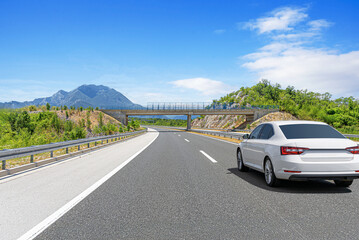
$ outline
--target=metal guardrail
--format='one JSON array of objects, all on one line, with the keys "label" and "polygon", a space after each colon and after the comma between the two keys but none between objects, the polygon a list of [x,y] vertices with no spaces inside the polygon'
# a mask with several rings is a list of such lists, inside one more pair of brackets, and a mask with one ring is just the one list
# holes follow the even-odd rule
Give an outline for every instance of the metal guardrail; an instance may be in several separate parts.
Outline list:
[{"label": "metal guardrail", "polygon": [[[247,133],[233,132],[227,132],[219,131],[203,130],[191,129],[192,132],[196,132],[203,133],[216,136],[221,136],[226,137],[239,139],[245,134],[250,134],[251,131],[249,130],[242,130],[246,132]],[[351,134],[343,134],[345,137],[350,138],[359,138],[359,135]]]},{"label": "metal guardrail", "polygon": [[243,135],[247,134],[248,133],[235,132],[231,132],[215,131],[205,130],[191,129],[190,131],[194,132],[203,133],[209,135],[224,137],[230,138],[232,139],[236,139],[240,140],[241,139]]},{"label": "metal guardrail", "polygon": [[[190,131],[194,132],[203,133],[215,136],[220,136],[232,138],[240,139],[243,135],[248,133],[249,135],[251,132],[251,130],[239,130],[238,132],[226,131],[216,131],[216,129],[211,130],[203,129],[191,129]],[[343,134],[345,137],[350,138],[359,138],[359,135],[351,134]],[[186,128],[180,127],[167,127],[170,128],[182,130],[186,130]]]},{"label": "metal guardrail", "polygon": [[351,134],[342,134],[345,136],[349,138],[359,138],[359,135]]},{"label": "metal guardrail", "polygon": [[53,157],[53,151],[61,149],[66,149],[66,153],[68,153],[68,148],[71,147],[78,146],[78,150],[80,150],[80,145],[88,144],[88,147],[90,147],[90,143],[95,142],[95,147],[98,141],[102,141],[106,140],[107,141],[112,140],[116,141],[121,139],[140,134],[148,130],[144,130],[133,132],[124,133],[112,135],[88,138],[68,141],[52,143],[48,144],[21,148],[0,150],[0,161],[2,161],[2,170],[6,169],[6,160],[21,157],[27,156],[31,156],[30,162],[33,163],[33,156],[40,153],[49,152],[51,153],[50,156]]}]

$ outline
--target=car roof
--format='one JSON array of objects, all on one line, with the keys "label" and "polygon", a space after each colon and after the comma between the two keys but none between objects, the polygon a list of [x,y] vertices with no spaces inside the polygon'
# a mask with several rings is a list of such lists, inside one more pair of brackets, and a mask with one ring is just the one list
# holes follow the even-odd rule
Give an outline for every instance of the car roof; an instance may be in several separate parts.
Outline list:
[{"label": "car roof", "polygon": [[314,124],[323,125],[327,125],[326,123],[315,121],[299,120],[287,120],[285,121],[276,121],[268,122],[264,122],[261,124],[270,123],[278,126],[285,125],[302,124]]}]

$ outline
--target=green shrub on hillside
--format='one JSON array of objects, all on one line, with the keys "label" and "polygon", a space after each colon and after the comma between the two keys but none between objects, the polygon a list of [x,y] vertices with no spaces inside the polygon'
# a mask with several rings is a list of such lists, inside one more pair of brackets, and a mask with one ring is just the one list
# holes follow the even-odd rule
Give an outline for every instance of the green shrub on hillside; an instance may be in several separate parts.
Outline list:
[{"label": "green shrub on hillside", "polygon": [[26,111],[16,110],[0,110],[0,149],[7,149],[31,146],[34,145],[49,144],[47,143],[85,138],[90,133],[97,135],[107,135],[117,133],[122,129],[122,125],[120,129],[118,124],[109,123],[105,125],[101,122],[102,126],[98,126],[91,130],[90,111],[86,114],[87,122],[82,118],[78,124],[68,119],[70,114],[66,111],[66,119],[62,119],[54,112],[48,111],[30,114]]},{"label": "green shrub on hillside", "polygon": [[240,104],[240,106],[255,105],[279,105],[281,111],[285,111],[290,113],[300,119],[309,120],[316,120],[325,122],[333,126],[344,133],[359,133],[359,100],[352,97],[340,98],[332,100],[331,94],[327,93],[322,94],[308,91],[309,90],[296,90],[290,86],[283,90],[279,84],[272,85],[268,80],[263,80],[252,87],[243,87],[239,90],[231,93],[223,97],[218,100],[214,100],[213,103],[227,103],[231,102]]},{"label": "green shrub on hillside", "polygon": [[187,126],[187,122],[186,120],[174,119],[169,119],[151,118],[132,118],[138,121],[138,124],[147,125],[166,126],[181,127],[185,127]]}]

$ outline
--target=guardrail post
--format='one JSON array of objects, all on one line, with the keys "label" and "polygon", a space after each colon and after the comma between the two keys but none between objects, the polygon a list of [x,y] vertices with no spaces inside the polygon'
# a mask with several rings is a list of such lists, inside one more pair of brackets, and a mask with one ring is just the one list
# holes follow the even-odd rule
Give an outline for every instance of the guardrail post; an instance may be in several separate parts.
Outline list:
[{"label": "guardrail post", "polygon": [[66,149],[66,154],[68,154],[68,146]]},{"label": "guardrail post", "polygon": [[88,148],[90,148],[90,143],[86,144],[88,145]]},{"label": "guardrail post", "polygon": [[109,142],[107,138],[107,144]]},{"label": "guardrail post", "polygon": [[2,160],[2,170],[5,170],[6,168],[6,160]]},{"label": "guardrail post", "polygon": [[78,151],[80,151],[80,145],[78,145]]},{"label": "guardrail post", "polygon": [[95,146],[97,146],[97,142],[95,140]]},{"label": "guardrail post", "polygon": [[53,151],[50,152],[50,156],[52,159],[53,155]]},{"label": "guardrail post", "polygon": [[30,163],[33,163],[34,161],[34,156],[32,154],[30,157]]}]

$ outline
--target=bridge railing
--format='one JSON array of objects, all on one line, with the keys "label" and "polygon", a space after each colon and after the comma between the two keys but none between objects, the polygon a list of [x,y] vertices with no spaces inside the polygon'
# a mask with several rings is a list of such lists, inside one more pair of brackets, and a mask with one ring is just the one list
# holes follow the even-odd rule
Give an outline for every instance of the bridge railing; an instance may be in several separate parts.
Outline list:
[{"label": "bridge railing", "polygon": [[242,106],[238,103],[223,103],[203,102],[149,102],[146,107],[139,106],[129,107],[125,107],[118,110],[170,110],[174,111],[179,110],[177,111],[184,110],[209,110],[207,111],[216,110],[229,110],[234,109],[232,110],[241,109],[245,110],[248,109],[279,109],[279,105],[254,105]]}]

